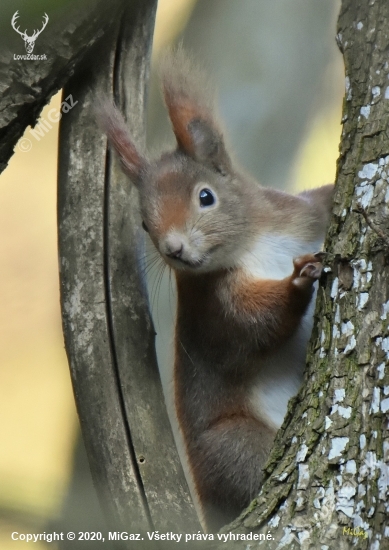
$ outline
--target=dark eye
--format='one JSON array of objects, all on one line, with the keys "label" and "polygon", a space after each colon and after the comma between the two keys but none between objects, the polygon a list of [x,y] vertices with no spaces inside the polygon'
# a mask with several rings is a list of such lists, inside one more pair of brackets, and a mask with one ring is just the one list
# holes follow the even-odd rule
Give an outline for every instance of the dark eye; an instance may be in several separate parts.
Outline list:
[{"label": "dark eye", "polygon": [[207,190],[206,188],[201,190],[199,194],[200,206],[203,207],[207,207],[213,205],[215,202],[215,197],[212,192],[208,189]]},{"label": "dark eye", "polygon": [[147,232],[149,232],[149,230],[147,226],[143,220],[142,223],[142,228]]}]

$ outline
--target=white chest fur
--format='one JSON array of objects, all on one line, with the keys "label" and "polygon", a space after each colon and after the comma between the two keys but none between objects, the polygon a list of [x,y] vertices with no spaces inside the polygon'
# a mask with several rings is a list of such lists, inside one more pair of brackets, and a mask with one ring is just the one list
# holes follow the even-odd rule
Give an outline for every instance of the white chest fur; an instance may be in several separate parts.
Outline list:
[{"label": "white chest fur", "polygon": [[319,241],[307,242],[297,238],[283,235],[267,234],[259,237],[251,248],[243,254],[240,260],[240,265],[247,274],[259,279],[272,279],[279,280],[292,274],[293,270],[293,258],[305,254],[319,252],[322,243]]},{"label": "white chest fur", "polygon": [[297,394],[302,381],[305,364],[306,348],[312,329],[316,292],[298,330],[287,342],[281,345],[261,363],[260,369],[248,396],[252,411],[255,415],[271,427],[277,429],[281,426],[287,410],[288,401]]},{"label": "white chest fur", "polygon": [[[261,363],[261,368],[248,396],[253,413],[274,429],[278,429],[281,425],[285,416],[289,399],[295,395],[300,387],[305,364],[306,346],[311,333],[316,292],[300,326],[294,336],[280,346]],[[242,256],[240,264],[245,272],[254,278],[280,280],[292,274],[293,270],[293,258],[305,254],[317,252],[321,247],[322,242],[305,242],[296,238],[282,235],[266,235],[258,238],[253,247]]]}]

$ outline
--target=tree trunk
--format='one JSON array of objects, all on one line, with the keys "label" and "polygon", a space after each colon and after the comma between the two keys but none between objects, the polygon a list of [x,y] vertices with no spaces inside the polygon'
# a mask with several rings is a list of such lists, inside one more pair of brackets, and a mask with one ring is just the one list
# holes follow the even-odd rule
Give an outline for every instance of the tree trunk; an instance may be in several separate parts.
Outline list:
[{"label": "tree trunk", "polygon": [[387,124],[389,109],[389,63],[387,56],[389,49],[389,3],[385,0],[356,1],[343,0],[338,25],[338,44],[344,55],[346,75],[346,93],[343,112],[343,127],[333,212],[326,242],[327,269],[318,294],[316,313],[317,319],[309,350],[305,382],[299,394],[291,403],[266,468],[267,477],[259,497],[237,521],[223,530],[229,543],[214,543],[221,550],[246,548],[252,532],[266,539],[249,543],[251,548],[346,549],[350,548],[389,549],[389,419],[389,328],[389,286],[387,222],[388,211],[389,147]]}]

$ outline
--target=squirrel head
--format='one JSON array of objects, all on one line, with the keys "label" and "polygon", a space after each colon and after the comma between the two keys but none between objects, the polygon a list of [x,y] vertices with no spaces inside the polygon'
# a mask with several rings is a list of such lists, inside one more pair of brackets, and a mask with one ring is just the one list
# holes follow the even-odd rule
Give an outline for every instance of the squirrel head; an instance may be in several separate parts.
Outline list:
[{"label": "squirrel head", "polygon": [[220,127],[214,115],[214,106],[208,88],[206,77],[186,56],[180,48],[164,58],[162,65],[162,85],[164,98],[178,146],[173,152],[164,153],[158,160],[152,160],[142,154],[130,136],[123,118],[119,111],[111,104],[103,103],[99,117],[111,143],[118,154],[124,171],[138,189],[143,226],[166,262],[173,268],[201,272],[227,269],[232,266],[244,247],[250,234],[249,215],[251,185],[234,171]]}]

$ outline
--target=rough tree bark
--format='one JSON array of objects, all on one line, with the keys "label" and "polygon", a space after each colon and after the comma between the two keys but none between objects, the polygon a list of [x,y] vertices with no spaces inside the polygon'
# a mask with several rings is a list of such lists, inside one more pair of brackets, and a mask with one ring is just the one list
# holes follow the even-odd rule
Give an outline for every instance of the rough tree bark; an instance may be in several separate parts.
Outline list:
[{"label": "rough tree bark", "polygon": [[333,212],[326,243],[328,254],[326,273],[318,294],[316,327],[312,336],[304,385],[290,406],[266,469],[267,479],[258,498],[238,520],[222,531],[227,534],[269,533],[270,541],[214,543],[219,550],[255,548],[343,549],[354,548],[389,549],[389,326],[389,280],[388,257],[389,139],[387,124],[389,112],[389,3],[385,0],[343,0],[339,18],[337,40],[345,59],[346,85],[343,114],[343,127]]}]

